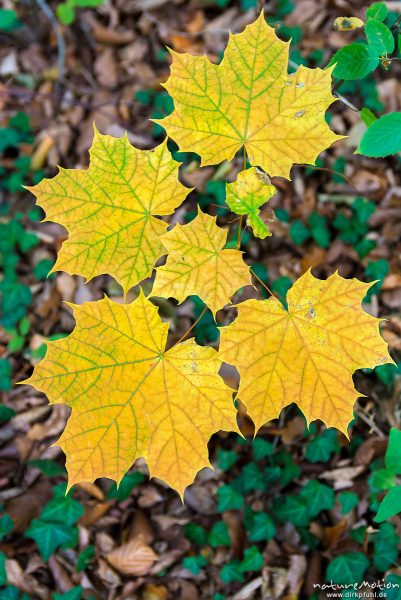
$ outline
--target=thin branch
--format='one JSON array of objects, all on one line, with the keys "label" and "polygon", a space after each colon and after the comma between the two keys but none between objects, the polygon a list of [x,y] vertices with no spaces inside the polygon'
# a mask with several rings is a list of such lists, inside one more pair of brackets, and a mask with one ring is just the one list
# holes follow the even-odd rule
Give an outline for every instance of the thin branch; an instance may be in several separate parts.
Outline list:
[{"label": "thin branch", "polygon": [[182,342],[188,335],[193,329],[200,321],[205,313],[208,307],[206,305],[203,310],[199,316],[193,323],[189,328],[174,345],[175,346]]},{"label": "thin branch", "polygon": [[271,296],[277,298],[275,299],[279,299],[277,297],[271,290],[256,273],[250,267],[250,271],[251,273],[261,284]]},{"label": "thin branch", "polygon": [[35,1],[45,15],[49,22],[56,38],[57,42],[58,55],[57,58],[57,72],[56,91],[56,95],[59,101],[61,94],[61,83],[64,75],[65,59],[65,42],[62,33],[61,26],[53,12],[46,2],[46,0],[35,0]]}]

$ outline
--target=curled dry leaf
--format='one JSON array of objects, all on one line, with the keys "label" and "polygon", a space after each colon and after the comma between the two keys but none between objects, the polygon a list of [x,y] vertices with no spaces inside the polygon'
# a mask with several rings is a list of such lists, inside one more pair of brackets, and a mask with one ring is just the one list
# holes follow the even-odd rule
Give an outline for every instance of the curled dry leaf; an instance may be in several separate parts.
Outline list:
[{"label": "curled dry leaf", "polygon": [[115,549],[106,556],[109,563],[122,574],[127,575],[132,575],[137,576],[146,575],[149,571],[154,562],[158,559],[158,556],[151,547],[144,542],[140,536]]}]

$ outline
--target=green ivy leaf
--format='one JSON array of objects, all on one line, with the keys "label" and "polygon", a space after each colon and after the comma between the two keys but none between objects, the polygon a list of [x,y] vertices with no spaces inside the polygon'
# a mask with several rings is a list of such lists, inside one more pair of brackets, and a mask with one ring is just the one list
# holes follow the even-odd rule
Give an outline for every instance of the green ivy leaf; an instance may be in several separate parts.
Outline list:
[{"label": "green ivy leaf", "polygon": [[2,552],[0,552],[0,586],[5,586],[7,582],[6,563],[6,555]]},{"label": "green ivy leaf", "polygon": [[300,495],[306,500],[308,513],[310,518],[315,518],[322,510],[330,510],[335,505],[335,498],[334,491],[326,485],[322,484],[316,480],[311,480],[301,489]]},{"label": "green ivy leaf", "polygon": [[257,546],[251,546],[246,548],[244,552],[244,557],[240,564],[239,569],[243,572],[250,572],[259,570],[263,567],[265,563],[264,558]]},{"label": "green ivy leaf", "polygon": [[116,499],[120,502],[127,500],[130,496],[134,488],[135,488],[143,482],[145,478],[143,474],[138,471],[134,471],[125,475],[122,479],[119,486],[114,482],[112,484],[109,489],[107,493],[107,499]]},{"label": "green ivy leaf", "polygon": [[78,554],[77,559],[76,568],[77,572],[81,572],[85,570],[90,563],[91,563],[95,556],[95,549],[94,545],[89,545],[85,548]]},{"label": "green ivy leaf", "polygon": [[328,566],[326,574],[326,580],[338,584],[347,584],[362,583],[364,575],[369,566],[370,562],[367,556],[360,552],[347,552],[335,558]]},{"label": "green ivy leaf", "polygon": [[267,457],[272,455],[274,449],[272,443],[266,440],[261,437],[256,437],[253,441],[252,448],[252,452],[253,456],[256,461],[260,461]]},{"label": "green ivy leaf", "polygon": [[275,516],[282,522],[289,522],[296,526],[305,526],[309,525],[310,519],[307,501],[303,496],[288,495],[280,498],[275,497],[273,504],[273,511]]},{"label": "green ivy leaf", "polygon": [[206,545],[207,541],[207,533],[203,527],[195,523],[189,523],[185,525],[184,531],[186,538],[193,543],[200,546]]},{"label": "green ivy leaf", "polygon": [[394,526],[390,523],[383,523],[379,528],[378,532],[374,534],[373,543],[374,541],[374,554],[373,561],[374,565],[379,572],[385,572],[397,561],[398,555],[398,547],[399,539]]},{"label": "green ivy leaf", "polygon": [[185,568],[195,575],[199,575],[201,569],[207,565],[207,560],[204,556],[200,555],[185,557],[182,562],[184,567]]},{"label": "green ivy leaf", "polygon": [[63,545],[69,545],[73,543],[77,530],[70,526],[55,522],[49,522],[38,519],[34,519],[25,534],[28,537],[34,539],[38,547],[41,556],[45,561],[49,559],[56,550]]},{"label": "green ivy leaf", "polygon": [[223,521],[218,521],[213,525],[211,530],[208,535],[208,543],[214,548],[222,546],[230,546],[231,542],[229,531],[227,524]]},{"label": "green ivy leaf", "polygon": [[234,582],[243,582],[244,578],[243,574],[240,569],[240,562],[237,560],[233,560],[228,563],[221,568],[219,576],[222,582],[228,584]]},{"label": "green ivy leaf", "polygon": [[307,461],[314,463],[321,462],[326,462],[330,460],[331,455],[339,450],[338,438],[337,431],[333,429],[327,429],[307,443],[305,456]]},{"label": "green ivy leaf", "polygon": [[14,526],[14,522],[11,518],[7,513],[4,513],[0,518],[0,541],[11,532]]},{"label": "green ivy leaf", "polygon": [[73,588],[64,593],[55,593],[53,597],[53,600],[80,600],[82,596],[83,589],[81,586],[77,586]]},{"label": "green ivy leaf", "polygon": [[273,539],[276,534],[276,527],[272,518],[265,512],[262,511],[258,512],[252,512],[249,519],[247,519],[246,526],[248,533],[249,540],[253,542],[266,541]]},{"label": "green ivy leaf", "polygon": [[358,495],[353,492],[349,492],[345,491],[346,492],[342,492],[338,495],[338,499],[341,507],[341,511],[343,515],[347,514],[353,510],[359,503],[359,499]]},{"label": "green ivy leaf", "polygon": [[238,455],[235,451],[231,450],[225,450],[218,448],[217,453],[217,465],[223,472],[230,470],[238,460]]},{"label": "green ivy leaf", "polygon": [[28,461],[28,466],[38,469],[45,475],[48,477],[66,476],[67,472],[64,466],[60,465],[55,461],[50,459],[39,459],[35,460]]},{"label": "green ivy leaf", "polygon": [[218,506],[217,508],[218,512],[222,512],[230,510],[239,510],[243,507],[244,499],[242,495],[235,490],[232,486],[228,485],[223,485],[217,490],[218,502]]}]

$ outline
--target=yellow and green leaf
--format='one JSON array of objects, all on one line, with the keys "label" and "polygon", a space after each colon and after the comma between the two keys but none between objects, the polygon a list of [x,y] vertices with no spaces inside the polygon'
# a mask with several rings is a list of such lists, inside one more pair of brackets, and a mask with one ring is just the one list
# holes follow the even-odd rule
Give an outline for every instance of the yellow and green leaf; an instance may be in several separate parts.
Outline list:
[{"label": "yellow and green leaf", "polygon": [[341,137],[331,131],[325,120],[325,112],[335,99],[331,92],[331,69],[299,67],[295,74],[288,75],[288,58],[289,44],[280,40],[276,35],[275,30],[266,23],[262,12],[257,20],[246,27],[242,33],[230,35],[224,57],[219,65],[214,64],[205,56],[194,56],[171,51],[173,60],[169,80],[164,84],[174,101],[175,111],[163,120],[157,120],[177,143],[182,151],[196,152],[201,156],[203,165],[209,165],[232,159],[239,150],[244,147],[253,166],[259,166],[271,176],[288,177],[293,163],[306,163],[313,164],[320,153]]},{"label": "yellow and green leaf", "polygon": [[239,398],[244,404],[257,430],[266,422],[278,417],[282,408],[294,402],[303,411],[308,423],[318,418],[329,427],[335,427],[347,435],[348,424],[353,418],[353,406],[359,395],[354,386],[352,376],[357,369],[374,367],[392,361],[385,343],[379,332],[379,320],[362,310],[361,302],[370,286],[355,279],[344,279],[336,273],[324,281],[315,278],[309,271],[296,282],[287,294],[288,313],[274,296],[265,301],[249,300],[237,305],[239,315],[234,322],[221,330],[220,355],[224,361],[236,366],[240,374]]},{"label": "yellow and green leaf", "polygon": [[166,264],[156,269],[156,278],[152,292],[152,296],[172,297],[181,302],[191,295],[197,295],[207,304],[214,314],[230,302],[230,299],[239,288],[251,284],[251,277],[249,268],[245,263],[242,256],[242,252],[234,249],[223,249],[227,239],[228,231],[217,226],[215,218],[199,210],[197,217],[191,222],[183,226],[179,224],[163,236],[161,240],[168,252]]},{"label": "yellow and green leaf", "polygon": [[260,216],[259,208],[276,194],[276,188],[265,180],[265,175],[253,167],[253,168],[240,172],[234,182],[226,185],[226,202],[233,213],[240,215],[248,214],[247,223],[252,229],[255,236],[263,239],[271,234],[268,228]]},{"label": "yellow and green leaf", "polygon": [[168,324],[162,322],[154,305],[142,293],[133,303],[124,305],[117,304],[108,299],[73,306],[76,323],[74,331],[66,338],[49,343],[46,356],[35,368],[33,375],[24,382],[47,394],[51,403],[65,403],[73,409],[64,432],[57,444],[66,452],[70,486],[77,482],[90,481],[103,476],[119,481],[137,458],[142,457],[147,461],[151,477],[159,477],[182,494],[201,468],[209,466],[207,444],[212,434],[219,430],[237,431],[236,414],[232,399],[232,391],[217,374],[222,362],[214,348],[198,346],[192,338],[165,351]]},{"label": "yellow and green leaf", "polygon": [[164,253],[159,237],[166,232],[168,224],[156,216],[170,215],[184,200],[190,190],[183,186],[178,179],[179,164],[171,158],[166,141],[151,151],[142,151],[132,146],[127,137],[117,138],[101,134],[95,129],[93,144],[90,151],[90,164],[88,169],[61,169],[54,179],[44,179],[36,186],[29,188],[36,196],[38,205],[44,209],[47,221],[53,221],[64,226],[68,233],[68,238],[62,246],[52,271],[62,270],[70,274],[78,274],[89,280],[95,276],[107,273],[113,276],[126,292],[151,274],[155,263]]}]

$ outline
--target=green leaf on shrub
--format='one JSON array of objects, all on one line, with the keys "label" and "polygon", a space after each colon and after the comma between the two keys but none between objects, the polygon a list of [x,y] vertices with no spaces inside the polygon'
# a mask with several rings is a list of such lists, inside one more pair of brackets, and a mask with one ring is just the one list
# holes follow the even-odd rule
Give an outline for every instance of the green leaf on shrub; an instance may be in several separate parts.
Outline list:
[{"label": "green leaf on shrub", "polygon": [[379,59],[370,46],[363,43],[354,43],[339,49],[333,56],[330,61],[328,66],[336,65],[333,72],[334,76],[341,79],[350,80],[360,79],[376,69],[380,62]]},{"label": "green leaf on shrub", "polygon": [[380,504],[378,512],[374,519],[377,522],[383,522],[401,512],[401,486],[397,486],[390,489],[385,496]]},{"label": "green leaf on shrub", "polygon": [[401,151],[401,112],[393,112],[382,116],[373,123],[365,133],[356,152],[370,157],[382,157],[394,154]]},{"label": "green leaf on shrub", "polygon": [[368,108],[364,106],[360,112],[360,114],[361,118],[368,128],[371,124],[377,120],[377,118],[373,112]]},{"label": "green leaf on shrub", "polygon": [[387,449],[385,455],[385,464],[387,469],[392,470],[396,474],[401,475],[401,431],[395,428],[391,428],[389,438]]},{"label": "green leaf on shrub", "polygon": [[366,11],[366,18],[372,18],[376,19],[380,21],[384,21],[388,14],[388,9],[384,1],[374,2]]},{"label": "green leaf on shrub", "polygon": [[389,28],[383,23],[371,17],[367,22],[365,28],[365,33],[371,49],[377,56],[385,56],[392,53],[394,50],[394,38]]}]

